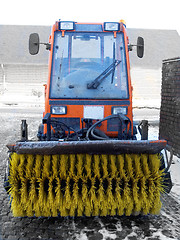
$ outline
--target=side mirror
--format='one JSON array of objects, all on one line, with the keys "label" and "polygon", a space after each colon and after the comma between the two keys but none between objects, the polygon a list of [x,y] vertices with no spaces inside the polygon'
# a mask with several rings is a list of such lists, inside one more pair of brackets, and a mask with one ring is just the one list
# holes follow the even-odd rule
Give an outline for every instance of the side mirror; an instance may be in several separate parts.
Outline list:
[{"label": "side mirror", "polygon": [[144,39],[142,37],[138,37],[137,40],[137,56],[140,58],[142,58],[144,54]]},{"label": "side mirror", "polygon": [[32,33],[31,35],[30,33],[29,40],[29,53],[32,55],[36,55],[39,51],[39,46],[40,42],[39,39],[39,35],[36,33]]}]

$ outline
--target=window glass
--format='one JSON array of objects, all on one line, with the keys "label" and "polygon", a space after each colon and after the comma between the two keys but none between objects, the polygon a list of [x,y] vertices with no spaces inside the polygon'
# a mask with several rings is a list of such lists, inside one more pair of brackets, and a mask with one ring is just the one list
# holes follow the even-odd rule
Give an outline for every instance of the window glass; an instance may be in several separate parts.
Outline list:
[{"label": "window glass", "polygon": [[115,39],[113,33],[87,33],[65,32],[65,36],[63,38],[61,32],[55,32],[51,77],[50,98],[66,98],[75,99],[79,98],[90,99],[124,99],[128,98],[127,74],[126,65],[126,61],[123,35],[122,33],[118,33]]}]

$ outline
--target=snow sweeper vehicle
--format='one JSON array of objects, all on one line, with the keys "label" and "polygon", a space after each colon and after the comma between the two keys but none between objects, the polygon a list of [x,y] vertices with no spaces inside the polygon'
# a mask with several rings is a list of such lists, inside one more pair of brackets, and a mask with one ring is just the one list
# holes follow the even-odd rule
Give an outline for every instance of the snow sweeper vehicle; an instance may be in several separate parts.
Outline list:
[{"label": "snow sweeper vehicle", "polygon": [[[37,33],[31,33],[29,40],[29,48],[30,54],[34,55],[38,53],[40,44],[45,44],[50,53],[49,62],[49,74],[48,81],[45,87],[45,108],[42,121],[38,130],[38,141],[28,141],[27,134],[27,125],[24,119],[21,125],[21,140],[13,144],[8,145],[9,153],[8,166],[5,179],[5,186],[10,196],[11,202],[11,208],[14,216],[95,216],[143,214],[158,214],[161,207],[161,193],[169,192],[172,185],[167,165],[160,151],[166,147],[166,140],[148,140],[142,133],[142,140],[136,140],[137,128],[133,125],[132,102],[132,88],[130,74],[129,52],[133,45],[129,44],[124,21],[99,23],[81,23],[66,21],[57,21],[52,28],[52,32],[48,43],[41,43]],[[144,50],[144,41],[142,37],[138,37],[136,48],[138,57],[142,58]],[[144,130],[141,125],[141,134]]]}]

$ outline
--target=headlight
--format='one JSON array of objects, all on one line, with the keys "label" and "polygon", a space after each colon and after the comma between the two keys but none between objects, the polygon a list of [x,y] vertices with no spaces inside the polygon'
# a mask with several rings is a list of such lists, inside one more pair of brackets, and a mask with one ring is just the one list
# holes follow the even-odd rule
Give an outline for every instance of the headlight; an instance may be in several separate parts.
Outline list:
[{"label": "headlight", "polygon": [[121,113],[125,115],[127,114],[127,107],[112,107],[112,114],[117,114]]},{"label": "headlight", "polygon": [[59,29],[62,30],[73,30],[74,28],[74,22],[64,21],[60,22],[59,23]]},{"label": "headlight", "polygon": [[116,22],[105,22],[104,25],[104,30],[107,31],[119,31],[120,27],[120,24]]},{"label": "headlight", "polygon": [[51,109],[51,113],[54,114],[58,115],[62,115],[67,113],[67,107],[65,106],[52,106]]}]

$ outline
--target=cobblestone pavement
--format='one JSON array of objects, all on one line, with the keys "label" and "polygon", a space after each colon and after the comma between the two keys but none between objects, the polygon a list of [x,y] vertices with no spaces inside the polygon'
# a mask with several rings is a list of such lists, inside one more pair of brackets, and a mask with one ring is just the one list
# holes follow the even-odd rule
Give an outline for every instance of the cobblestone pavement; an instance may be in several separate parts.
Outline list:
[{"label": "cobblestone pavement", "polygon": [[14,141],[20,138],[19,131],[20,133],[20,127],[21,119],[26,118],[29,126],[29,138],[31,139],[36,135],[37,127],[41,121],[41,115],[35,112],[23,114],[22,112],[20,113],[16,110],[12,110],[1,113],[0,120],[1,129],[0,132],[0,240],[31,240],[40,239],[47,240],[76,239],[85,240],[87,239],[92,240],[107,239],[105,240],[114,239],[130,239],[128,240],[145,239],[151,240],[160,239],[180,239],[180,204],[170,195],[164,196],[162,200],[163,206],[160,216],[123,217],[97,217],[87,218],[83,217],[79,218],[14,218],[10,210],[9,199],[3,187],[3,181],[7,155],[6,144]]}]

